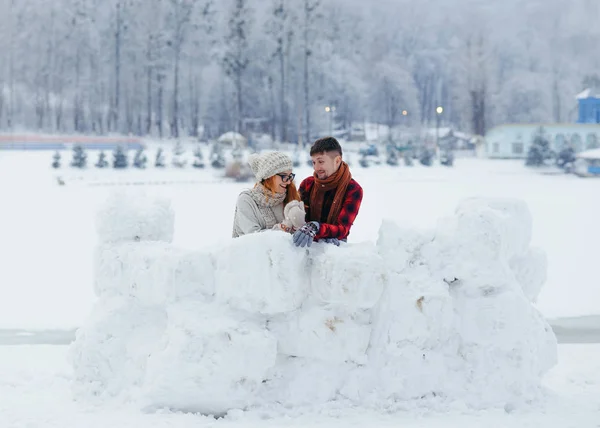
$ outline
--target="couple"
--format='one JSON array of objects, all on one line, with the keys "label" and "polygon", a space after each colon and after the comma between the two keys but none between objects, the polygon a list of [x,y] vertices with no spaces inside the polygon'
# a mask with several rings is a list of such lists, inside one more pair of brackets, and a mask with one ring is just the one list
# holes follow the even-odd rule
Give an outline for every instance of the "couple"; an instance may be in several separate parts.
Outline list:
[{"label": "couple", "polygon": [[317,139],[311,148],[310,153],[314,169],[314,175],[302,181],[298,191],[295,185],[291,158],[285,154],[278,152],[251,155],[249,159],[250,166],[257,180],[253,189],[242,191],[238,198],[234,218],[233,237],[270,229],[281,230],[293,234],[293,243],[297,246],[311,246],[312,242],[320,240],[337,245],[346,240],[360,207],[364,191],[351,176],[349,168],[342,158],[342,149],[338,141],[332,137]]}]

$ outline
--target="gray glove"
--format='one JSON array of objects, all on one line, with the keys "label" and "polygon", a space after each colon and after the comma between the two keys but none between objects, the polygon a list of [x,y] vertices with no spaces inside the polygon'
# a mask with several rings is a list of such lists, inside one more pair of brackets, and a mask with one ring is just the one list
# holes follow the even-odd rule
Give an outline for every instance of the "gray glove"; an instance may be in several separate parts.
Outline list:
[{"label": "gray glove", "polygon": [[324,241],[324,242],[338,246],[340,245],[340,241],[336,238],[326,238],[322,240]]},{"label": "gray glove", "polygon": [[317,233],[320,227],[319,223],[315,221],[311,221],[304,225],[293,234],[293,241],[294,245],[301,247],[305,246],[310,247],[312,244],[313,240]]}]

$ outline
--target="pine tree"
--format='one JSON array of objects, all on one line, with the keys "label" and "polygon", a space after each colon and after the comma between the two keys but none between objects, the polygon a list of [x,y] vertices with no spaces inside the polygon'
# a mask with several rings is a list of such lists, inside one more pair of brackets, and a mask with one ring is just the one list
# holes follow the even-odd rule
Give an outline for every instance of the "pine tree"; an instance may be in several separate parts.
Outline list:
[{"label": "pine tree", "polygon": [[53,160],[52,167],[56,169],[60,168],[61,164],[60,163],[61,156],[59,152],[57,151],[56,151],[53,156]]},{"label": "pine tree", "polygon": [[178,168],[182,168],[186,165],[187,161],[183,158],[183,155],[185,151],[180,141],[177,141],[174,147],[173,152],[172,164],[173,166]]},{"label": "pine tree", "polygon": [[73,156],[71,164],[72,167],[79,168],[85,168],[87,163],[87,155],[81,145],[75,145],[73,148]]},{"label": "pine tree", "polygon": [[199,144],[194,152],[194,157],[195,159],[193,165],[194,168],[204,168],[205,166],[203,158],[202,150],[200,145]]},{"label": "pine tree", "polygon": [[559,153],[557,157],[556,163],[559,168],[563,169],[568,172],[573,166],[576,160],[575,151],[572,147],[564,147]]},{"label": "pine tree", "polygon": [[211,149],[211,156],[210,154],[211,165],[215,168],[224,168],[225,166],[225,159],[222,148],[220,144],[221,143],[215,142],[217,143],[214,143]]},{"label": "pine tree", "polygon": [[119,146],[118,145],[113,153],[113,168],[118,169],[128,168],[128,161],[127,154],[123,148],[123,147]]},{"label": "pine tree", "polygon": [[425,148],[423,148],[420,154],[419,159],[420,163],[425,166],[431,166],[433,162],[433,154],[432,150]]},{"label": "pine tree", "polygon": [[161,149],[160,147],[157,151],[155,159],[155,167],[159,168],[163,168],[166,166],[164,156],[162,147]]},{"label": "pine tree", "polygon": [[399,161],[398,160],[398,156],[397,151],[395,146],[391,144],[388,144],[387,149],[387,154],[386,163],[389,165],[394,166],[398,166]]},{"label": "pine tree", "polygon": [[144,149],[140,147],[136,152],[135,154],[133,163],[136,168],[140,169],[144,169],[146,168],[147,158],[144,152]]},{"label": "pine tree", "polygon": [[361,157],[359,161],[359,165],[362,167],[366,168],[369,167],[369,163],[367,154],[363,152],[362,154],[361,152]]},{"label": "pine tree", "polygon": [[442,151],[440,158],[440,164],[446,166],[453,166],[454,159],[454,155],[453,151],[449,148],[444,148]]},{"label": "pine tree", "polygon": [[108,162],[106,159],[106,154],[102,150],[99,154],[97,163],[94,165],[98,168],[105,168],[108,166]]},{"label": "pine tree", "polygon": [[545,135],[544,129],[540,127],[535,136],[533,142],[530,147],[528,151],[525,163],[528,166],[541,166],[545,164],[547,159],[555,158],[550,148],[550,144]]},{"label": "pine tree", "polygon": [[297,149],[295,149],[293,153],[292,161],[294,169],[300,166],[301,165],[300,156],[300,151]]},{"label": "pine tree", "polygon": [[225,73],[231,80],[235,89],[234,110],[234,122],[236,126],[235,131],[242,132],[242,121],[244,116],[243,105],[244,89],[243,91],[244,76],[250,61],[250,54],[248,37],[253,20],[253,11],[249,6],[247,0],[234,0],[227,25],[227,30],[224,40],[224,54],[222,59],[222,63]]}]

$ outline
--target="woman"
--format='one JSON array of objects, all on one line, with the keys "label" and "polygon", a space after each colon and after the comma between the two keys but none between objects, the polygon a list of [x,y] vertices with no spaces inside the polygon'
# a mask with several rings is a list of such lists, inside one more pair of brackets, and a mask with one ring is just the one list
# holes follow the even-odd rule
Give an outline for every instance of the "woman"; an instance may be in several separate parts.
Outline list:
[{"label": "woman", "polygon": [[236,237],[255,232],[272,229],[282,230],[291,233],[303,225],[305,220],[305,211],[296,187],[293,181],[295,176],[292,172],[292,159],[282,152],[269,152],[267,153],[250,155],[248,162],[256,178],[257,182],[252,190],[243,190],[238,197],[236,206],[232,236]]}]

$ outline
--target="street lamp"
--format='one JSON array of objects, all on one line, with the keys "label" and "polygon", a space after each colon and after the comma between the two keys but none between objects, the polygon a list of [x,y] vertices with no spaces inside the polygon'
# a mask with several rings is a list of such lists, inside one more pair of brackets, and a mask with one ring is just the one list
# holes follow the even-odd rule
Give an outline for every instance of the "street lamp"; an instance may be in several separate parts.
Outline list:
[{"label": "street lamp", "polygon": [[329,135],[332,136],[333,118],[333,113],[335,110],[336,109],[335,106],[325,106],[325,110],[328,114],[329,112]]},{"label": "street lamp", "polygon": [[436,109],[436,151],[439,150],[439,129],[441,116],[443,112],[443,107],[439,106]]},{"label": "street lamp", "polygon": [[403,110],[402,113],[403,116],[407,116],[408,115],[408,111],[407,110]]}]

